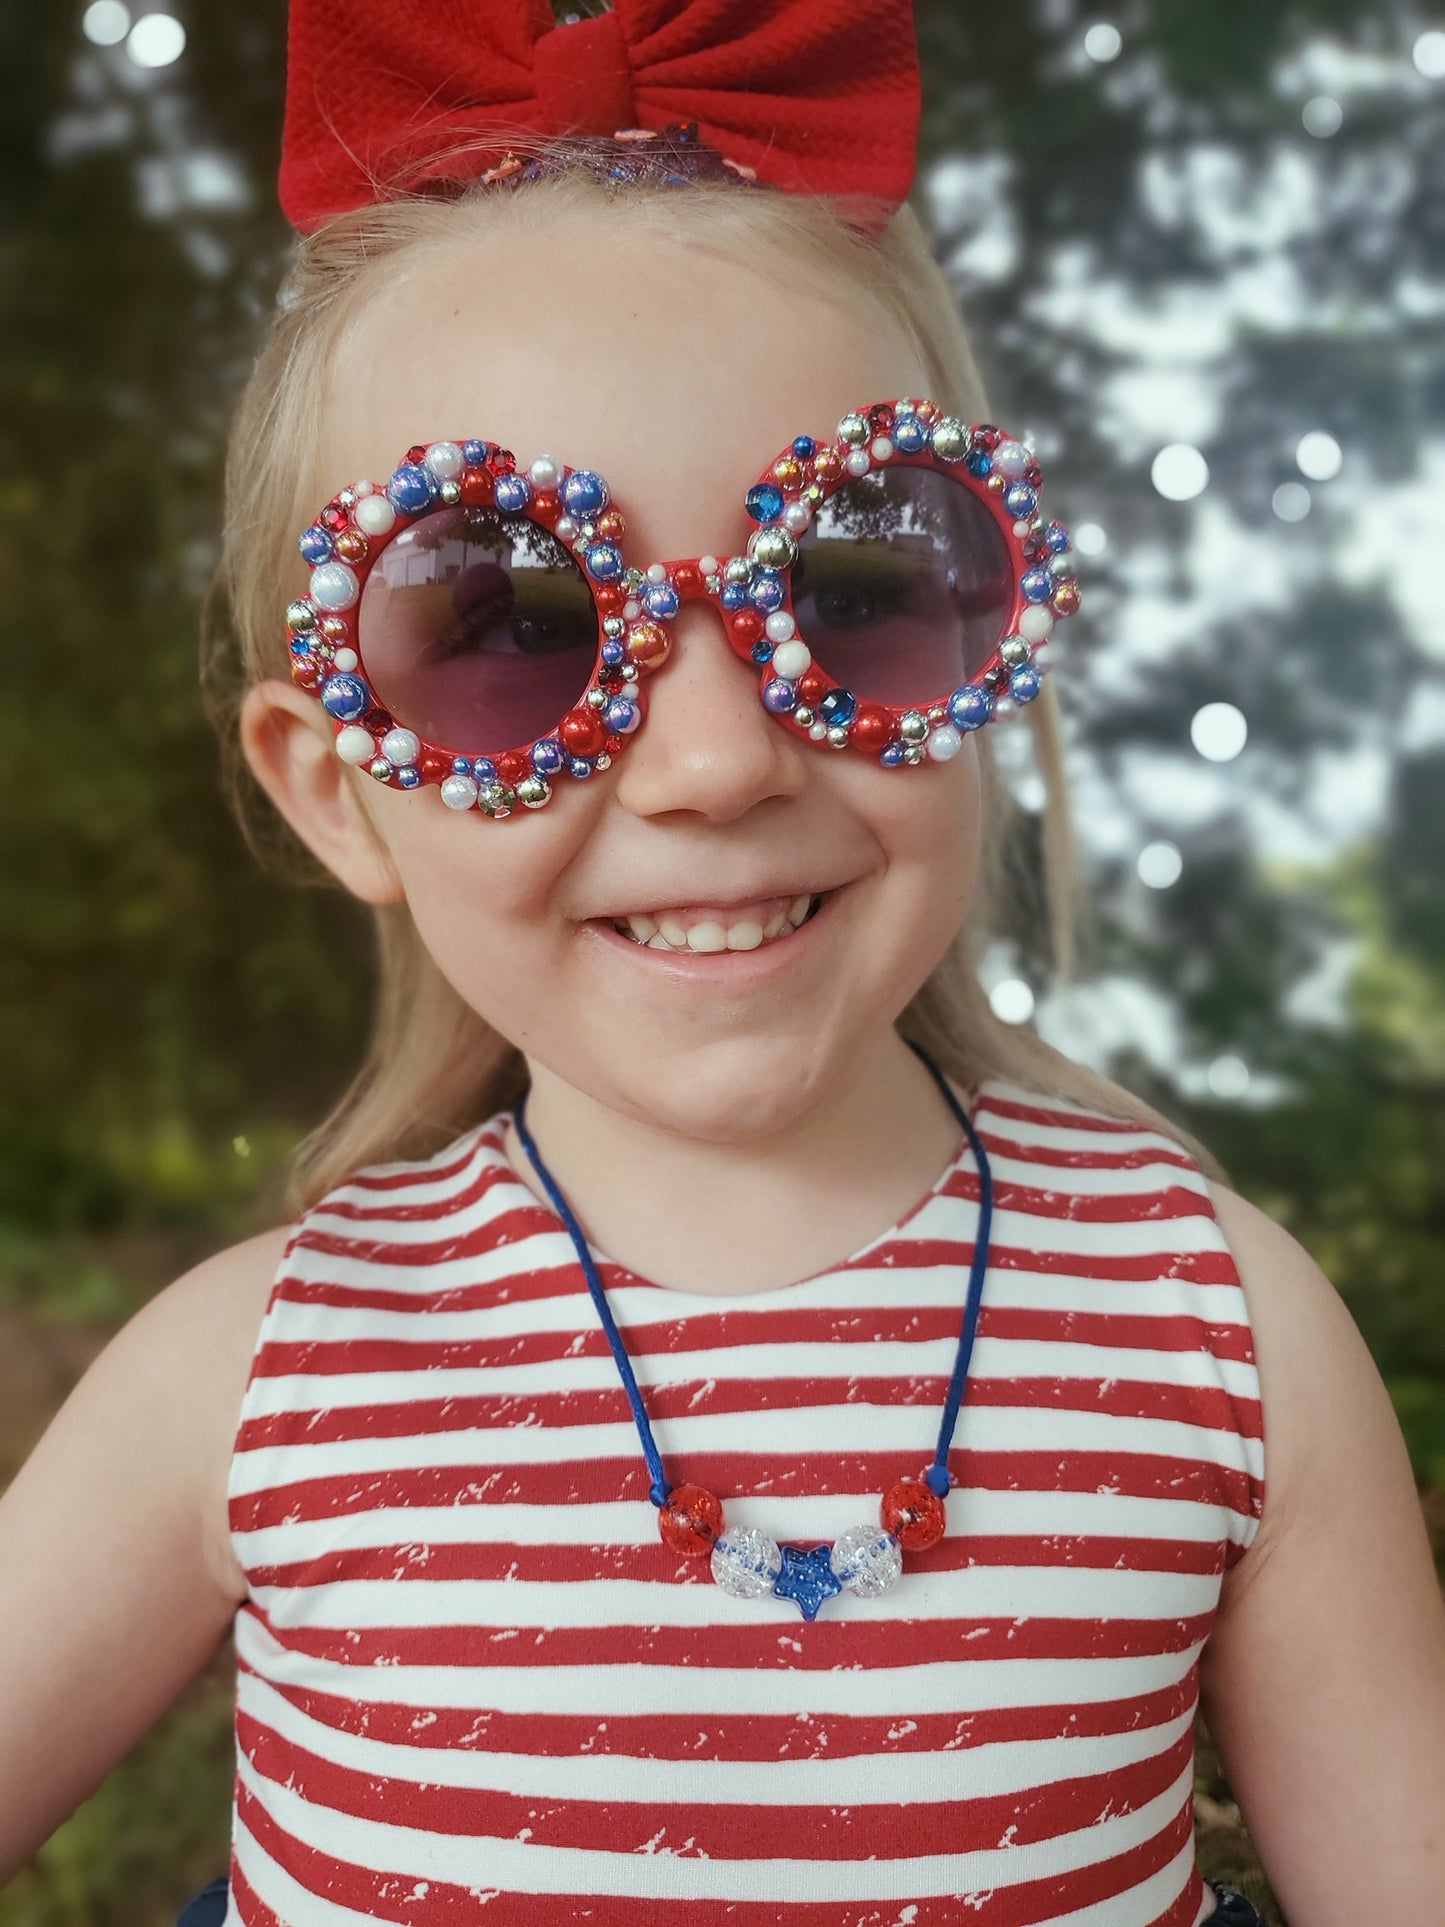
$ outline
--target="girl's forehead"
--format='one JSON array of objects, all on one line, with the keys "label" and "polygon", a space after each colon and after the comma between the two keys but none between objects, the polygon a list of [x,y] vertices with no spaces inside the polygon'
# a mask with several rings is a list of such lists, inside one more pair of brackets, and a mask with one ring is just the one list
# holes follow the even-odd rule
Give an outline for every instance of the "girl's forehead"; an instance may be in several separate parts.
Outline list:
[{"label": "girl's forehead", "polygon": [[723,502],[733,503],[792,436],[830,434],[848,408],[925,389],[918,353],[905,331],[865,298],[841,286],[806,285],[783,258],[747,266],[688,243],[617,246],[616,236],[580,224],[564,232],[496,235],[414,255],[362,301],[337,344],[323,412],[323,495],[358,477],[382,481],[408,446],[433,439],[471,437],[503,443],[524,463],[541,453],[603,473],[619,501],[632,503],[636,533],[686,548],[691,528],[707,547],[706,519]]}]

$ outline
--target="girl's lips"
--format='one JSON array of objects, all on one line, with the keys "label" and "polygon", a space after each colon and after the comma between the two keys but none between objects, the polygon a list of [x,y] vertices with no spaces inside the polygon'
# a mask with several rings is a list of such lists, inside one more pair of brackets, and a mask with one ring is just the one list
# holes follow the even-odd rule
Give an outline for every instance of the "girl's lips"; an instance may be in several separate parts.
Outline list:
[{"label": "girl's lips", "polygon": [[653,949],[619,933],[608,919],[592,919],[578,928],[613,952],[624,953],[655,977],[660,973],[674,983],[689,983],[712,989],[745,989],[772,979],[792,961],[802,964],[817,950],[815,931],[820,924],[831,921],[836,903],[851,886],[846,884],[824,894],[812,916],[790,935],[767,942],[752,950],[688,953]]}]

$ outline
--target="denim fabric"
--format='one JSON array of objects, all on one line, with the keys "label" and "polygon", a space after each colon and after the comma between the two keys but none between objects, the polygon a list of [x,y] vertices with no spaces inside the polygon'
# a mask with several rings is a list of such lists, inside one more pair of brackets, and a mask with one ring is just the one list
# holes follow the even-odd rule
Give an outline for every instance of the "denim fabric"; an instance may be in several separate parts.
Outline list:
[{"label": "denim fabric", "polygon": [[228,1904],[228,1879],[223,1875],[187,1903],[179,1917],[177,1927],[222,1927]]}]

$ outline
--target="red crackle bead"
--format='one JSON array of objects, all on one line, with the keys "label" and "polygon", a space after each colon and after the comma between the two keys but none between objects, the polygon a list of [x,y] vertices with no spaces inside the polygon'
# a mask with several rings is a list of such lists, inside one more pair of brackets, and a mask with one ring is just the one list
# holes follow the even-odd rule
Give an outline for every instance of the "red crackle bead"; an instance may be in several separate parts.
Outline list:
[{"label": "red crackle bead", "polygon": [[409,465],[418,465],[424,462],[427,451],[427,445],[412,445],[408,450],[404,458],[404,462]]},{"label": "red crackle bead", "polygon": [[761,637],[764,631],[764,616],[755,609],[746,608],[734,612],[729,620],[734,640],[745,647],[749,647]]},{"label": "red crackle bead", "polygon": [[603,617],[619,614],[627,601],[628,591],[624,585],[616,583],[608,583],[593,586],[592,592],[595,604]]},{"label": "red crackle bead", "polygon": [[439,750],[429,747],[422,750],[417,760],[417,767],[425,781],[438,781],[444,779],[452,770],[453,757]]},{"label": "red crackle bead", "polygon": [[877,704],[865,703],[859,706],[850,728],[850,742],[859,749],[873,753],[881,751],[891,739],[894,732],[894,722],[890,712]]},{"label": "red crackle bead", "polygon": [[927,1549],[943,1538],[946,1528],[946,1513],[943,1500],[921,1480],[904,1480],[893,1485],[881,1500],[880,1514],[883,1527],[896,1537],[905,1549],[917,1551]]},{"label": "red crackle bead", "polygon": [[459,479],[462,501],[469,505],[487,505],[492,502],[494,493],[493,477],[488,469],[478,466],[467,466]]},{"label": "red crackle bead", "polygon": [[676,1553],[692,1558],[708,1556],[722,1529],[723,1507],[717,1497],[705,1488],[689,1483],[673,1487],[666,1502],[659,1510],[658,1519],[660,1535],[667,1546]]},{"label": "red crackle bead", "polygon": [[498,776],[508,785],[514,785],[535,772],[529,753],[521,750],[509,750],[495,759]]},{"label": "red crackle bead", "polygon": [[573,755],[585,757],[594,755],[602,750],[607,732],[591,708],[572,709],[562,720],[558,733],[564,745]]},{"label": "red crackle bead", "polygon": [[375,706],[366,710],[359,719],[362,725],[374,734],[381,735],[387,733],[393,726],[393,719],[390,713],[383,708]]},{"label": "red crackle bead", "polygon": [[798,690],[801,701],[809,705],[815,705],[826,692],[829,686],[829,680],[826,675],[815,667],[810,667],[798,681]]}]

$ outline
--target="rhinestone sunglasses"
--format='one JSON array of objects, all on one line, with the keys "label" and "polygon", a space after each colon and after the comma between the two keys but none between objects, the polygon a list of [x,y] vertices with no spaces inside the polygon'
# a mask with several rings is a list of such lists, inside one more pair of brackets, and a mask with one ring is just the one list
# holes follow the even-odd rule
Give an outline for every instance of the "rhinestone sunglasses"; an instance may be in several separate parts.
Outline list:
[{"label": "rhinestone sunglasses", "polygon": [[557,783],[605,771],[647,719],[647,680],[667,662],[672,621],[686,601],[712,602],[735,654],[757,670],[760,702],[777,722],[821,747],[862,753],[886,769],[952,759],[967,733],[1036,696],[1042,683],[1036,653],[1080,600],[1067,530],[1039,513],[1040,470],[1029,449],[991,424],[967,425],[928,400],[890,400],[848,412],[831,440],[798,435],[744,495],[753,530],[743,554],[630,565],[623,513],[600,474],[542,455],[525,467],[495,442],[444,440],[412,447],[384,487],[363,481],[340,490],[298,540],[311,571],[308,594],[287,608],[292,676],[333,718],[338,755],[394,789],[438,785],[445,805],[499,819],[547,804]]}]

